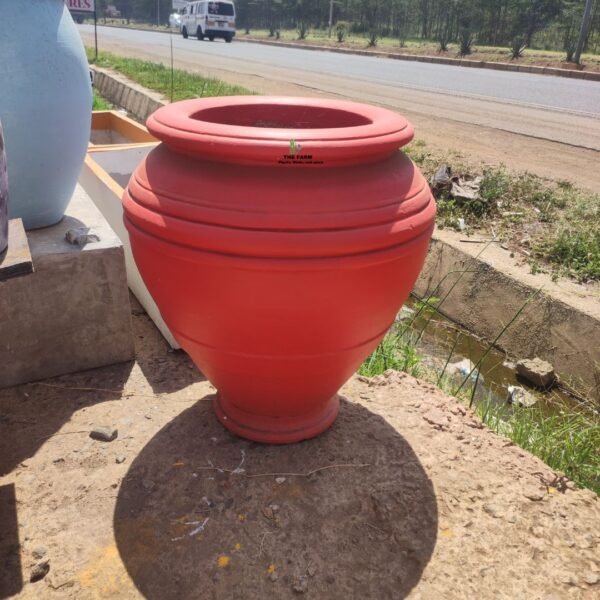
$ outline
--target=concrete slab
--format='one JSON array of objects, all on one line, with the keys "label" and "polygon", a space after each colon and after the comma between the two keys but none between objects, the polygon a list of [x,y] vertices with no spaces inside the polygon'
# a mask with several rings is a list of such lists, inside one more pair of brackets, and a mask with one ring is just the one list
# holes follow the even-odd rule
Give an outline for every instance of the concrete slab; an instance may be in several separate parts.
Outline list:
[{"label": "concrete slab", "polygon": [[[35,271],[27,275],[0,282],[0,388],[53,376],[130,360],[134,358],[134,350],[123,246],[118,238],[82,188],[78,185],[63,221],[53,226],[28,232],[28,240]],[[85,229],[99,240],[81,246],[68,243],[64,237],[69,229]]]}]

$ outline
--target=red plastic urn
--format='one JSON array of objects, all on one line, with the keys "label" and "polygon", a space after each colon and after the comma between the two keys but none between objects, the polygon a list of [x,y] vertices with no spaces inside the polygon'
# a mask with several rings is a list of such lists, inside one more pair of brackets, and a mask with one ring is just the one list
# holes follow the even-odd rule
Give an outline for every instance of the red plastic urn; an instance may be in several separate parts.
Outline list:
[{"label": "red plastic urn", "polygon": [[434,225],[435,204],[425,178],[399,148],[413,139],[413,128],[402,116],[385,109],[351,102],[302,98],[252,96],[211,98],[178,102],[160,109],[148,118],[148,130],[163,142],[151,152],[133,174],[123,198],[125,220],[137,266],[164,319],[181,346],[218,390],[213,407],[224,426],[242,437],[267,443],[290,443],[315,436],[333,424],[339,409],[337,391],[382,339],[413,286],[422,267]]}]

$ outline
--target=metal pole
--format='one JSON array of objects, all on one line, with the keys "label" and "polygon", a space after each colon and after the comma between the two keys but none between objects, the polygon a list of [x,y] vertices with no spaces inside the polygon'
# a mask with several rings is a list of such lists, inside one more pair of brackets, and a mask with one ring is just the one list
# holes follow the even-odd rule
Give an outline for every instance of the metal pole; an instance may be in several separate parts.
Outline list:
[{"label": "metal pole", "polygon": [[585,44],[585,40],[587,36],[589,28],[593,0],[587,0],[586,3],[582,20],[579,39],[574,57],[574,62],[578,65],[580,62],[580,58]]},{"label": "metal pole", "polygon": [[331,38],[332,32],[332,26],[333,8],[334,0],[330,0],[329,20],[329,28],[328,37]]},{"label": "metal pole", "polygon": [[157,0],[157,27],[161,26],[160,25],[160,0]]}]

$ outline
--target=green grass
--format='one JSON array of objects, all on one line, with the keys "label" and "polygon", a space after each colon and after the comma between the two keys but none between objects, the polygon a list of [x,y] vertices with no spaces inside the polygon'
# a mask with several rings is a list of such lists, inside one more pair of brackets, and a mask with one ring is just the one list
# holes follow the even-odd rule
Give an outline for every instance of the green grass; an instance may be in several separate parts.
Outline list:
[{"label": "green grass", "polygon": [[600,195],[580,190],[568,182],[545,179],[526,172],[512,172],[503,167],[471,164],[458,154],[439,155],[429,151],[424,142],[414,142],[405,150],[420,167],[429,180],[442,164],[450,164],[453,174],[481,175],[480,199],[472,201],[455,200],[444,190],[437,195],[438,207],[437,222],[439,227],[456,228],[458,219],[464,219],[468,232],[495,234],[498,240],[517,250],[523,250],[536,271],[550,270],[555,277],[568,276],[580,282],[600,281]]},{"label": "green grass", "polygon": [[484,403],[477,408],[484,423],[496,432],[509,438],[519,446],[537,456],[554,469],[562,472],[579,485],[600,494],[600,421],[597,416],[582,411],[577,412],[570,408],[563,408],[553,415],[546,415],[541,408],[535,407],[524,409]]},{"label": "green grass", "polygon": [[364,362],[359,369],[358,373],[363,376],[370,377],[380,374],[389,369],[406,372],[416,377],[421,375],[421,371],[420,366],[421,358],[416,349],[415,343],[410,339],[410,335],[406,333],[389,332],[378,346]]},{"label": "green grass", "polygon": [[534,247],[535,254],[548,259],[554,264],[562,266],[569,274],[583,281],[600,280],[600,196],[589,197],[583,196],[576,196],[574,202],[570,203],[568,215],[562,215],[551,229],[543,236],[538,239]]},{"label": "green grass", "polygon": [[94,88],[93,93],[93,110],[96,111],[110,110],[113,106],[101,96],[97,92]]},{"label": "green grass", "polygon": [[173,101],[202,97],[252,94],[249,90],[240,86],[230,85],[214,78],[208,78],[179,69],[173,69],[173,86],[172,84],[170,68],[162,64],[133,58],[122,57],[106,52],[99,52],[98,59],[94,61],[94,50],[86,47],[89,62],[101,67],[109,68],[121,73],[136,83],[153,90],[171,99],[171,89],[173,89]]}]

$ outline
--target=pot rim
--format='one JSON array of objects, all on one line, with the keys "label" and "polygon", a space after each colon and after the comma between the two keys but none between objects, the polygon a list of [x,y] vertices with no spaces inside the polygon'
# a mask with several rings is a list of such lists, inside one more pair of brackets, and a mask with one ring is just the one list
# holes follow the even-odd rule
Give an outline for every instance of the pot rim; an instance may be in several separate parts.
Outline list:
[{"label": "pot rim", "polygon": [[[213,160],[243,164],[268,164],[274,166],[326,166],[347,165],[381,160],[412,140],[415,132],[409,122],[397,113],[384,108],[348,101],[278,96],[223,96],[211,98],[189,100],[173,103],[159,109],[148,118],[147,127],[152,134],[176,151],[189,155]],[[249,107],[256,107],[261,125],[251,126],[244,124],[243,112]],[[269,126],[269,119],[291,119],[293,126]],[[293,127],[294,115],[308,117],[302,126]],[[230,108],[231,119],[222,116]],[[335,126],[326,126],[329,120]]]}]

